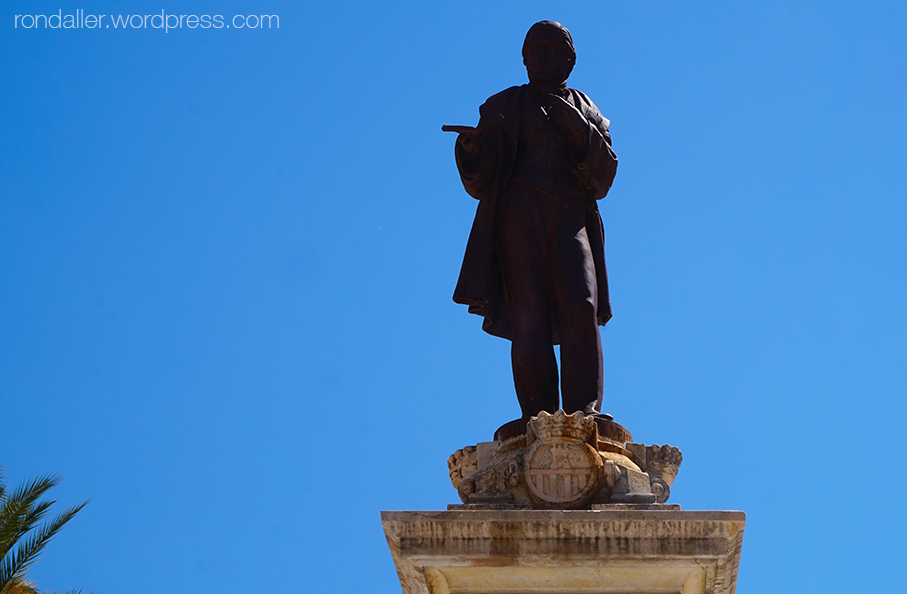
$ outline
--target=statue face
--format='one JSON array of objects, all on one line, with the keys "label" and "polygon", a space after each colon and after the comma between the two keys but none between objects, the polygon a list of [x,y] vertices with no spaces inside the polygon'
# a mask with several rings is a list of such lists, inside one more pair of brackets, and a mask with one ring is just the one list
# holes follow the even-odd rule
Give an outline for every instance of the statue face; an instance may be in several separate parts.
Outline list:
[{"label": "statue face", "polygon": [[524,61],[527,68],[528,77],[531,82],[549,85],[556,85],[566,81],[572,68],[571,57],[561,36],[557,34],[541,34],[528,41]]}]

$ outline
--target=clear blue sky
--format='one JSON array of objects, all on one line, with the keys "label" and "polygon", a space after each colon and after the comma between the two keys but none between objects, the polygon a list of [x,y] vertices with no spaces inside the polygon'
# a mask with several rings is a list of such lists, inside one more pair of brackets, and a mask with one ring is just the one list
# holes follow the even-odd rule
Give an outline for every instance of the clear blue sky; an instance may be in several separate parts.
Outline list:
[{"label": "clear blue sky", "polygon": [[[609,119],[620,166],[612,191],[602,203],[615,317],[603,331],[607,409],[643,443],[671,443],[685,454],[671,500],[689,509],[741,509],[749,514],[737,592],[899,592],[907,515],[899,501],[907,486],[899,459],[907,417],[907,178],[907,9],[901,2],[575,2],[558,9],[542,2],[182,2],[5,2],[0,27],[0,457],[11,484],[48,471],[66,476],[54,495],[63,504],[92,501],[46,550],[31,574],[43,587],[123,593],[272,591],[397,594],[400,588],[378,519],[383,509],[441,509],[458,499],[447,478],[446,459],[456,448],[490,439],[495,427],[519,414],[509,371],[509,343],[480,332],[480,320],[450,301],[476,203],[462,191],[453,160],[453,137],[440,124],[473,124],[485,97],[525,80],[519,46],[533,21],[556,19],[572,30],[579,58],[569,84],[586,92]],[[279,15],[280,29],[176,28],[26,29],[14,26],[14,14],[73,14],[78,7],[88,14],[113,14]]]}]

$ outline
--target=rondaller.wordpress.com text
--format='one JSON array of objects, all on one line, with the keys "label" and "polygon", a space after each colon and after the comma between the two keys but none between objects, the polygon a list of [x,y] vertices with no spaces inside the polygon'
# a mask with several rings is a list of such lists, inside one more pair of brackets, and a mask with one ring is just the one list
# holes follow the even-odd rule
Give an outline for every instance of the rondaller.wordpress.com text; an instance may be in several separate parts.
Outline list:
[{"label": "rondaller.wordpress.com text", "polygon": [[35,29],[93,29],[97,28],[132,29],[160,29],[166,32],[172,29],[208,29],[235,28],[233,29],[279,28],[279,15],[235,15],[231,18],[227,18],[222,15],[168,14],[163,10],[158,14],[113,15],[103,14],[85,14],[84,9],[78,9],[73,13],[64,15],[61,9],[55,14],[14,15],[14,28]]}]

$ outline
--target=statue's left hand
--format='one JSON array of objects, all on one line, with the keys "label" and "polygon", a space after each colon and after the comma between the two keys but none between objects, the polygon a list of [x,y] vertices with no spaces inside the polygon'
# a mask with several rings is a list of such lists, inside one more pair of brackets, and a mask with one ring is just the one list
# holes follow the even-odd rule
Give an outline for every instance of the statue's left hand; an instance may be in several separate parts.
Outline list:
[{"label": "statue's left hand", "polygon": [[588,131],[589,123],[587,119],[574,106],[557,95],[552,94],[549,96],[551,102],[548,111],[549,116],[554,123],[566,131],[569,135],[580,134]]}]

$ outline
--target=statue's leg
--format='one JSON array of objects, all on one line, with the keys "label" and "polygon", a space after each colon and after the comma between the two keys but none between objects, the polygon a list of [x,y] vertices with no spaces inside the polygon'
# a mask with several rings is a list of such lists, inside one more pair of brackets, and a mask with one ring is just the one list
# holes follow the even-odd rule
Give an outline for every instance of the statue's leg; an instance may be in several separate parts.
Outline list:
[{"label": "statue's leg", "polygon": [[561,363],[561,390],[564,410],[568,413],[579,411],[589,414],[598,413],[601,406],[603,387],[603,359],[600,334],[597,321],[597,283],[595,267],[585,227],[585,217],[580,193],[558,197],[558,203],[563,207],[551,248],[552,257],[553,295],[559,328]]},{"label": "statue's leg", "polygon": [[544,234],[539,207],[540,196],[530,188],[517,186],[505,195],[500,207],[496,229],[497,245],[512,330],[511,352],[514,383],[523,418],[534,416],[543,410],[553,413],[558,409],[558,373],[552,338],[551,295]]},{"label": "statue's leg", "polygon": [[[511,347],[511,354],[514,384],[523,417],[527,419],[536,415],[543,410],[553,413],[558,409],[558,372],[553,346],[550,341],[550,328],[546,329],[537,316],[531,315],[514,316],[511,312],[514,334]],[[518,326],[524,326],[521,331],[516,330]]]}]

